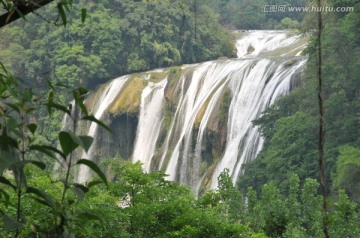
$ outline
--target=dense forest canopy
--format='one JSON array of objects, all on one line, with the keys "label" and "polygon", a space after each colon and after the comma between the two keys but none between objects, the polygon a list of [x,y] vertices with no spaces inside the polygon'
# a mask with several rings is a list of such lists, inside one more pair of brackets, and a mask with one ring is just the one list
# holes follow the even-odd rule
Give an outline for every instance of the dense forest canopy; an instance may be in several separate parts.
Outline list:
[{"label": "dense forest canopy", "polygon": [[[72,6],[71,13],[68,17],[67,26],[62,28],[47,22],[52,21],[58,17],[58,13],[51,6],[41,9],[38,14],[47,20],[34,16],[29,17],[27,22],[18,22],[13,26],[3,29],[5,37],[1,39],[0,47],[4,52],[1,57],[3,62],[7,62],[15,74],[23,78],[31,79],[36,82],[45,77],[49,77],[59,81],[75,85],[83,84],[92,87],[108,80],[127,73],[147,70],[155,68],[204,61],[223,56],[234,57],[233,40],[229,33],[218,23],[219,15],[206,5],[200,3],[194,10],[192,1],[105,1],[99,2],[81,1],[77,4]],[[85,7],[87,11],[87,20],[83,23],[79,13]]]},{"label": "dense forest canopy", "polygon": [[[108,167],[114,181],[108,183],[97,165],[81,160],[72,165],[71,152],[77,148],[89,149],[92,139],[69,132],[61,132],[61,123],[64,113],[70,115],[75,107],[85,115],[82,119],[106,126],[88,114],[82,101],[87,93],[83,86],[93,89],[104,82],[124,74],[215,59],[235,56],[234,39],[229,29],[296,29],[303,32],[314,32],[317,28],[317,11],[288,11],[289,7],[316,6],[316,1],[294,0],[192,0],[90,1],[83,0],[66,5],[59,11],[59,2],[53,2],[31,14],[0,29],[0,168],[0,233],[12,237],[139,237],[322,237],[321,198],[319,194],[319,171],[317,163],[317,127],[316,66],[316,40],[312,38],[306,51],[309,58],[306,69],[294,90],[273,105],[253,124],[260,126],[266,144],[255,160],[246,165],[238,184],[234,187],[226,169],[219,177],[219,191],[209,191],[196,201],[189,189],[165,180],[163,172],[143,173],[140,164],[130,164],[108,159],[102,165]],[[327,186],[331,189],[327,200],[331,208],[327,215],[330,237],[355,237],[359,234],[360,174],[360,137],[359,133],[360,91],[360,0],[328,0],[323,2],[324,6],[351,7],[351,11],[324,11],[322,15],[324,22],[322,40],[326,137],[325,150]],[[85,185],[72,182],[72,168],[81,164],[89,166],[100,179]],[[63,159],[66,177],[54,176],[53,165],[58,158]],[[269,11],[269,6],[285,6],[286,11]],[[71,95],[74,100],[73,106],[67,107]],[[1,14],[6,12],[8,6],[2,4]],[[18,1],[1,1],[1,3],[14,3]],[[64,21],[66,16],[66,27],[60,26]]]},{"label": "dense forest canopy", "polygon": [[[356,178],[346,178],[353,173],[341,173],[344,177],[340,179],[337,170],[345,170],[344,166],[350,169],[350,165],[341,165],[355,162],[346,161],[343,154],[352,150],[343,150],[352,148],[356,151],[359,146],[359,135],[356,129],[359,125],[359,82],[358,78],[359,50],[359,20],[357,20],[360,6],[357,2],[354,6],[354,11],[347,14],[326,13],[324,17],[326,20],[323,38],[323,53],[324,93],[326,116],[326,150],[327,166],[326,166],[328,182],[335,189],[341,187],[339,183],[351,190],[356,190],[359,185],[346,184],[345,180],[351,183],[356,182]],[[315,84],[314,80],[315,70],[310,66],[315,64],[315,46],[313,41],[308,47],[309,61],[302,84],[290,94],[282,99],[271,108],[255,123],[261,125],[263,135],[267,138],[265,147],[256,160],[247,167],[243,181],[245,187],[251,185],[256,187],[269,181],[275,181],[279,185],[286,183],[287,176],[294,172],[304,179],[309,177],[318,178],[318,172],[316,165],[317,148],[316,144],[317,136],[317,120],[316,93],[313,89]],[[353,191],[353,196],[359,196],[358,192]],[[275,170],[284,172],[275,175]],[[247,179],[251,180],[250,184],[245,184]],[[339,4],[336,0],[333,4]]]}]

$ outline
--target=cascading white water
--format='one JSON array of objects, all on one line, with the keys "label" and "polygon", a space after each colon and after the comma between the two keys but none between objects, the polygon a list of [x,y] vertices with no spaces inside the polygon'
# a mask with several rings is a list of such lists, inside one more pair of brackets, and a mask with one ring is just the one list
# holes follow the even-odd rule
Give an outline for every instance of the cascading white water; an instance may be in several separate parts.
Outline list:
[{"label": "cascading white water", "polygon": [[[238,40],[236,44],[238,58],[259,56],[263,54],[266,55],[273,53],[272,57],[273,56],[283,56],[300,55],[301,51],[306,48],[307,44],[306,40],[304,41],[304,35],[292,35],[287,31],[276,31],[268,30],[270,31],[263,30],[265,31],[252,31],[245,33],[243,37]],[[281,52],[282,49],[285,52]]]},{"label": "cascading white water", "polygon": [[[265,109],[281,96],[289,92],[294,74],[304,66],[306,58],[299,55],[306,45],[306,39],[299,35],[290,34],[285,31],[254,31],[250,32],[241,32],[237,41],[238,59],[220,60],[191,65],[183,66],[176,79],[168,80],[171,70],[163,69],[144,73],[140,80],[144,80],[144,87],[139,98],[138,121],[133,144],[131,157],[132,161],[141,161],[146,172],[158,169],[165,170],[170,180],[177,180],[182,184],[192,186],[197,193],[201,190],[217,187],[217,178],[224,169],[228,167],[234,184],[241,172],[242,165],[254,159],[263,146],[263,140],[257,127],[252,125],[252,121],[258,118]],[[105,87],[94,110],[96,118],[101,119],[114,99],[122,93],[121,89],[127,80],[132,80],[132,75],[116,79]],[[77,179],[80,183],[89,179],[89,172],[85,167],[81,167]],[[96,125],[92,122],[87,134],[96,137],[100,136]],[[83,156],[88,159],[92,159],[93,147]],[[227,108],[223,106],[225,95],[228,95]],[[119,134],[113,138],[121,142],[123,135]],[[154,78],[152,74],[159,74]],[[105,148],[109,150],[116,150],[112,148]]]},{"label": "cascading white water", "polygon": [[[189,88],[186,92],[185,99],[179,100],[178,109],[183,111],[175,113],[174,121],[182,122],[172,125],[171,131],[182,128],[170,158],[166,171],[170,180],[178,180],[183,184],[189,185],[199,189],[203,181],[200,174],[201,152],[205,129],[221,93],[227,85],[232,94],[228,117],[226,146],[221,159],[217,164],[211,178],[210,188],[217,188],[217,177],[225,168],[229,168],[234,184],[237,179],[243,164],[255,158],[256,154],[261,150],[263,142],[258,129],[252,125],[252,121],[256,119],[266,107],[270,105],[280,96],[289,92],[293,74],[304,65],[306,60],[302,59],[294,63],[285,58],[279,59],[279,55],[275,58],[262,59],[256,56],[284,48],[295,45],[295,49],[290,50],[286,53],[282,52],[280,56],[298,55],[304,48],[306,44],[299,35],[289,37],[285,31],[256,31],[248,34],[237,42],[239,58],[244,60],[233,60],[222,62],[209,62],[196,66]],[[207,100],[210,100],[200,124],[193,157],[190,150],[193,134],[194,119]],[[247,51],[251,44],[252,52]],[[214,84],[214,88],[205,87]],[[284,67],[289,64],[293,65]]]},{"label": "cascading white water", "polygon": [[[229,113],[227,140],[227,145],[223,156],[218,164],[212,177],[211,188],[217,188],[217,179],[220,174],[225,168],[229,169],[234,184],[238,177],[242,165],[255,157],[262,147],[263,140],[260,135],[258,128],[252,125],[252,121],[259,117],[260,114],[280,96],[290,91],[291,75],[304,64],[305,60],[299,62],[290,68],[286,69],[283,68],[284,64],[277,65],[266,58],[257,62],[252,68],[248,75],[243,77],[241,83],[235,79],[229,84],[231,91],[234,96],[230,106]],[[276,69],[274,74],[272,71]],[[271,80],[267,80],[270,76]]]},{"label": "cascading white water", "polygon": [[[112,81],[108,84],[104,92],[103,92],[98,100],[99,100],[98,108],[95,109],[94,117],[99,120],[102,120],[103,115],[105,111],[114,100],[121,90],[128,78],[128,76],[123,76]],[[84,183],[89,180],[90,170],[87,166],[81,165],[79,168],[79,170],[77,178],[77,182]],[[98,128],[98,124],[93,122],[90,125],[87,135],[95,138]],[[90,159],[91,161],[91,156],[95,147],[91,146],[88,152],[84,152],[82,156],[83,159]]]},{"label": "cascading white water", "polygon": [[[178,122],[178,123],[171,125],[175,127],[170,130],[180,132],[176,139],[176,144],[166,170],[166,173],[169,174],[169,179],[174,180],[176,173],[172,172],[177,169],[179,157],[182,151],[183,157],[188,154],[189,150],[193,127],[195,119],[201,108],[206,102],[210,96],[220,85],[226,82],[222,79],[226,77],[231,69],[231,65],[224,63],[224,64],[213,62],[208,62],[196,67],[189,86],[184,95],[179,102],[177,111],[173,120]],[[186,169],[180,171],[180,181],[184,183],[190,179]],[[186,159],[182,159],[182,168],[186,168],[189,161]],[[172,134],[167,135],[172,137]],[[194,171],[193,174],[198,171]]]},{"label": "cascading white water", "polygon": [[141,97],[140,111],[139,120],[134,150],[132,158],[134,162],[139,161],[143,164],[144,171],[149,172],[150,170],[151,159],[154,154],[156,144],[156,140],[151,140],[151,138],[158,138],[163,120],[162,111],[164,96],[163,98],[164,91],[166,84],[166,79],[156,83],[149,82],[147,87],[143,91]]}]

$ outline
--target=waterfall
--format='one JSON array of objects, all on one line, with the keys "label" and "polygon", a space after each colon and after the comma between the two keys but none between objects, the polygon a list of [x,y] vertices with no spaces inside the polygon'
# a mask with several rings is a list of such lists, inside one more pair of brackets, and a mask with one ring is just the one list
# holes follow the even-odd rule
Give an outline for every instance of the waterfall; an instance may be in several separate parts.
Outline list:
[{"label": "waterfall", "polygon": [[[231,91],[234,96],[230,106],[229,113],[227,143],[223,157],[218,164],[212,177],[211,188],[217,188],[217,179],[221,172],[226,168],[230,169],[232,179],[235,184],[242,165],[247,162],[253,159],[262,147],[263,140],[260,135],[258,128],[252,125],[252,121],[258,118],[262,111],[272,104],[276,98],[286,93],[290,90],[291,81],[291,77],[300,67],[304,65],[305,59],[290,68],[284,70],[284,63],[279,65],[275,64],[268,59],[264,59],[259,61],[253,61],[250,63],[255,63],[247,75],[243,75],[241,82],[237,79],[233,78],[230,84]],[[269,76],[272,79],[268,80]]]},{"label": "waterfall", "polygon": [[[125,83],[128,78],[127,76],[124,76],[111,81],[108,85],[103,92],[98,100],[98,106],[95,110],[94,117],[99,120],[102,120],[103,115],[105,111],[113,101],[118,94],[121,90]],[[81,165],[78,173],[77,182],[84,183],[89,180],[90,170],[87,166]],[[98,124],[93,122],[90,125],[87,135],[95,138],[98,130]],[[91,146],[88,152],[83,152],[82,158],[87,159],[91,159],[91,156],[95,147]]]},{"label": "waterfall", "polygon": [[[228,167],[233,182],[236,182],[244,164],[254,159],[262,148],[264,142],[258,127],[253,125],[252,121],[258,118],[262,112],[279,98],[289,92],[295,75],[304,67],[307,58],[300,55],[307,43],[307,38],[288,31],[251,31],[249,32],[238,32],[236,45],[238,52],[238,59],[225,59],[153,71],[120,77],[101,87],[95,92],[98,98],[88,105],[97,119],[107,118],[107,123],[115,133],[112,135],[101,132],[95,123],[91,123],[87,130],[87,135],[95,137],[96,141],[87,153],[83,153],[82,158],[94,160],[94,151],[100,148],[109,152],[108,154],[114,157],[120,154],[120,158],[141,162],[146,172],[161,169],[165,171],[169,180],[175,180],[192,187],[197,194],[208,189],[215,189],[218,185],[217,178],[224,169]],[[86,167],[81,167],[77,176],[79,182],[89,181],[89,172]],[[120,109],[109,109],[115,100]],[[119,102],[118,97],[124,97]],[[123,151],[130,151],[129,155]]]},{"label": "waterfall", "polygon": [[158,138],[160,131],[163,119],[162,113],[162,109],[164,97],[163,98],[164,91],[166,84],[166,80],[163,80],[158,83],[154,83],[150,82],[147,87],[143,90],[141,98],[140,111],[138,127],[136,135],[136,139],[135,144],[133,155],[133,160],[134,162],[138,161],[142,162],[144,171],[148,172],[150,171],[151,159],[154,154],[156,144],[156,140],[151,140],[151,138]]}]

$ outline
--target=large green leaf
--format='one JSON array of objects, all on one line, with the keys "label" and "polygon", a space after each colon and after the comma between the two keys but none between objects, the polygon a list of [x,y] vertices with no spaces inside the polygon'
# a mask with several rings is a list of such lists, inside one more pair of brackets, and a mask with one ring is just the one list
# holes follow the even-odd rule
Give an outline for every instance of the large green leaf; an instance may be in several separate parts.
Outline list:
[{"label": "large green leaf", "polygon": [[78,138],[79,138],[81,142],[80,146],[87,152],[92,144],[93,140],[93,138],[89,136],[78,136]]},{"label": "large green leaf", "polygon": [[25,160],[27,161],[23,161],[18,164],[25,164],[23,165],[28,164],[32,164],[43,170],[46,168],[46,164],[42,162],[33,160]]},{"label": "large green leaf", "polygon": [[107,186],[107,180],[105,175],[97,165],[92,161],[85,159],[81,159],[76,163],[79,165],[85,165],[92,169],[92,171],[96,173]]},{"label": "large green leaf", "polygon": [[66,156],[76,149],[79,146],[83,148],[86,152],[88,151],[93,141],[93,138],[89,136],[78,136],[73,133],[69,131],[61,131],[59,134],[59,138],[60,144],[64,154]]},{"label": "large green leaf", "polygon": [[0,158],[0,173],[1,173],[5,170],[10,169],[15,163],[19,162],[19,161],[15,154],[10,151],[1,151]]},{"label": "large green leaf", "polygon": [[61,17],[63,25],[66,26],[67,24],[67,19],[65,11],[63,6],[63,2],[62,4],[61,2],[57,4],[58,11]]},{"label": "large green leaf", "polygon": [[31,123],[27,125],[27,127],[32,134],[34,135],[35,132],[37,128],[37,124]]},{"label": "large green leaf", "polygon": [[18,148],[18,144],[17,144],[16,140],[13,139],[13,138],[6,135],[0,135],[0,145],[4,145],[9,146],[16,148]]},{"label": "large green leaf", "polygon": [[65,154],[61,152],[61,151],[54,147],[45,145],[33,145],[29,147],[31,150],[35,150],[43,153],[47,155],[52,158],[56,158],[55,154],[52,152],[54,152],[60,155],[63,159],[67,159],[66,158]]},{"label": "large green leaf", "polygon": [[15,190],[16,190],[16,186],[11,183],[8,179],[2,176],[0,176],[0,183],[5,184],[11,187]]},{"label": "large green leaf", "polygon": [[48,113],[51,114],[51,109],[54,108],[55,108],[68,114],[69,115],[71,115],[70,109],[69,111],[65,106],[49,101],[49,102],[44,105],[46,105],[48,109]]},{"label": "large green leaf", "polygon": [[54,199],[49,195],[45,192],[41,190],[32,187],[28,187],[26,192],[29,193],[33,194],[39,197],[42,200],[35,199],[38,201],[54,209],[56,208],[56,203]]},{"label": "large green leaf", "polygon": [[90,188],[97,185],[102,183],[101,180],[94,180],[90,182],[87,184],[87,187]]},{"label": "large green leaf", "polygon": [[71,132],[65,131],[61,131],[59,134],[59,139],[62,150],[65,156],[69,155],[72,152],[79,146],[81,142],[80,140],[76,135]]},{"label": "large green leaf", "polygon": [[84,200],[85,196],[85,192],[86,194],[89,190],[89,188],[81,184],[74,183],[74,188],[73,186],[72,190],[77,197],[80,202]]},{"label": "large green leaf", "polygon": [[82,117],[82,120],[86,120],[96,123],[105,129],[112,133],[111,129],[106,125],[104,123],[97,119],[92,115],[89,115]]}]

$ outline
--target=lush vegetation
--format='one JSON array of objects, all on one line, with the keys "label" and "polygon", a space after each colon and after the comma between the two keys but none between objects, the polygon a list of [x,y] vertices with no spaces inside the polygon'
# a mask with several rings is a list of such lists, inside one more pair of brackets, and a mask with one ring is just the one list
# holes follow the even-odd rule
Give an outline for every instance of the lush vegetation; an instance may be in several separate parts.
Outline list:
[{"label": "lush vegetation", "polygon": [[[207,60],[223,56],[234,56],[232,37],[218,22],[230,28],[253,29],[296,28],[306,30],[314,30],[314,14],[296,12],[264,12],[261,8],[267,5],[305,6],[304,1],[276,0],[237,1],[233,0],[205,1],[171,1],[83,1],[73,5],[65,28],[52,24],[59,16],[48,8],[41,9],[39,16],[30,16],[27,22],[17,22],[1,30],[0,49],[2,63],[0,73],[0,163],[0,233],[5,237],[253,237],[322,237],[322,205],[319,193],[317,156],[318,122],[315,69],[311,66],[316,64],[315,38],[308,47],[309,63],[300,86],[269,109],[254,123],[260,126],[266,141],[264,149],[253,162],[248,164],[237,188],[233,186],[226,170],[219,176],[219,190],[206,193],[197,201],[189,189],[165,180],[163,172],[143,173],[139,164],[122,163],[115,159],[106,160],[104,166],[109,167],[110,184],[96,164],[71,157],[71,152],[79,148],[88,150],[93,138],[60,129],[60,120],[76,106],[85,116],[74,120],[89,120],[104,125],[88,114],[81,100],[87,92],[80,85],[94,87],[104,81],[126,73]],[[329,4],[336,6],[354,6],[355,12],[325,14],[325,26],[322,39],[326,130],[325,156],[327,184],[331,191],[329,198],[330,209],[327,216],[330,237],[355,237],[359,234],[360,172],[360,137],[359,133],[360,89],[360,4],[358,0],[347,1],[331,0]],[[73,182],[72,175],[79,165],[89,166],[100,179],[84,185]],[[57,159],[60,165],[59,172],[54,174],[53,165]],[[87,8],[86,21],[77,13]],[[74,105],[64,106],[70,99],[68,95],[73,95]],[[19,82],[18,77],[27,80]],[[7,70],[13,71],[14,77]]]},{"label": "lush vegetation", "polygon": [[[347,14],[342,14],[331,13],[325,14],[325,26],[322,41],[323,58],[324,98],[326,130],[325,138],[326,182],[331,192],[330,201],[338,201],[338,192],[343,188],[353,201],[359,202],[359,182],[358,175],[360,171],[359,166],[360,137],[359,133],[360,87],[359,81],[360,51],[360,22],[358,17],[360,13],[360,1],[352,1],[354,11]],[[308,47],[309,63],[299,87],[289,95],[283,98],[267,111],[254,123],[261,126],[262,133],[266,139],[265,148],[254,161],[245,166],[245,174],[240,180],[240,189],[246,189],[251,186],[257,191],[261,191],[264,184],[274,183],[284,194],[289,194],[286,188],[290,177],[294,173],[300,177],[300,184],[304,184],[308,178],[319,179],[318,159],[318,113],[316,89],[316,73],[313,65],[316,65],[315,38]],[[342,3],[340,1],[332,1],[334,5]]]},{"label": "lush vegetation", "polygon": [[[17,22],[1,30],[0,48],[2,52],[0,60],[6,63],[16,76],[34,81],[40,84],[44,78],[55,80],[72,85],[87,85],[87,87],[94,87],[100,83],[130,72],[141,71],[161,67],[204,61],[224,56],[234,57],[233,37],[218,23],[219,16],[210,8],[203,4],[198,4],[195,10],[191,0],[176,1],[172,0],[156,1],[83,1],[72,5],[71,13],[75,16],[69,15],[66,27],[59,27],[51,23],[59,17],[51,6],[43,8],[39,13],[42,17],[34,16],[27,18],[29,22]],[[87,17],[84,23],[80,13],[85,7]]]},{"label": "lush vegetation", "polygon": [[[1,119],[0,136],[0,216],[0,234],[4,237],[156,237],[235,237],[266,237],[261,232],[255,233],[249,226],[238,223],[238,219],[231,218],[222,200],[196,200],[190,189],[166,180],[164,172],[144,173],[140,164],[122,164],[118,158],[105,161],[103,165],[110,168],[109,176],[113,182],[108,183],[106,177],[95,163],[88,160],[75,158],[72,152],[78,149],[88,151],[94,139],[86,135],[76,135],[72,130],[63,130],[57,133],[59,148],[39,139],[39,129],[34,116],[42,107],[46,108],[50,118],[55,109],[72,118],[74,126],[81,120],[92,121],[107,129],[107,127],[88,113],[83,103],[87,91],[81,87],[71,91],[75,102],[67,107],[58,103],[58,87],[49,82],[52,89],[47,96],[37,95],[22,82],[14,78],[1,64],[2,70],[0,77]],[[89,166],[99,179],[85,184],[73,183],[73,174],[79,166]],[[226,192],[228,188],[236,192],[229,177],[225,174],[226,179],[219,184],[225,184],[220,191]],[[81,118],[72,117],[71,111],[75,108],[83,113]],[[58,167],[55,172],[51,165],[57,161]],[[213,206],[220,207],[213,210]]]}]

